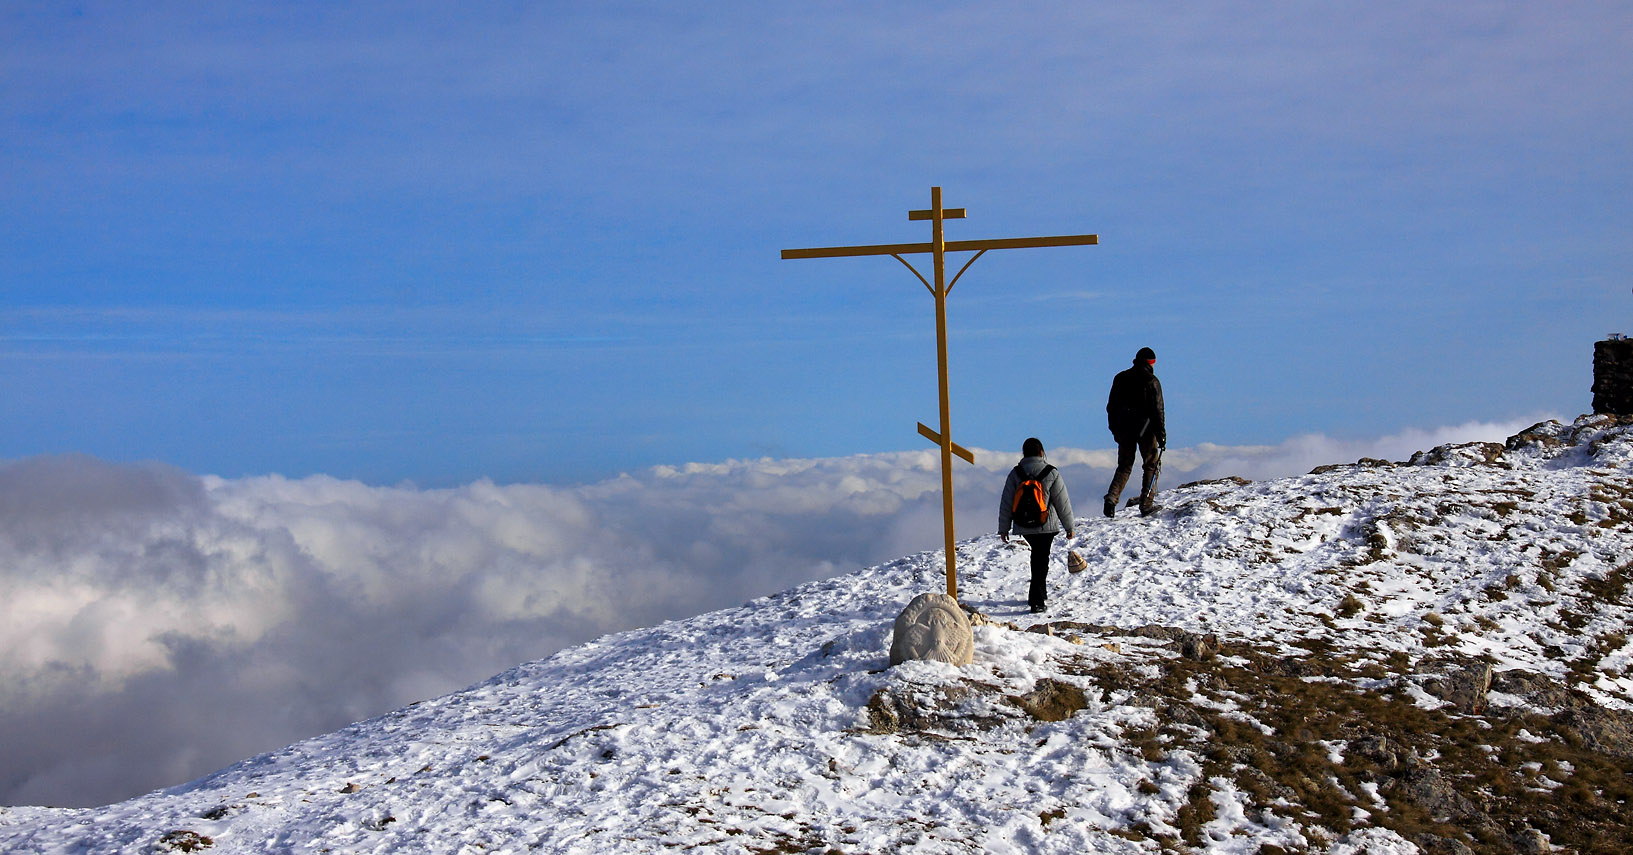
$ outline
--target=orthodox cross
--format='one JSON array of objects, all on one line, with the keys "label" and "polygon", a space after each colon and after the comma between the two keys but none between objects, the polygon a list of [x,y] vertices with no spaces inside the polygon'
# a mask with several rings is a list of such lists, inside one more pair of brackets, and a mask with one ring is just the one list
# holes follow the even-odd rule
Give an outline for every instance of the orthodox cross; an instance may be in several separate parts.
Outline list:
[{"label": "orthodox cross", "polygon": [[[951,462],[954,455],[974,464],[974,454],[951,440],[947,359],[946,296],[971,265],[988,250],[1042,247],[1093,245],[1098,243],[1097,235],[1079,235],[981,240],[943,241],[943,220],[965,218],[965,208],[943,208],[941,187],[931,187],[931,208],[909,211],[909,221],[931,220],[932,238],[930,243],[787,249],[780,254],[783,259],[826,258],[883,255],[894,257],[911,271],[933,295],[935,306],[940,417],[939,432],[919,422],[918,432],[940,448],[947,593],[957,599],[952,471]],[[949,283],[945,279],[945,253],[975,251]],[[932,253],[934,285],[902,255]]]}]

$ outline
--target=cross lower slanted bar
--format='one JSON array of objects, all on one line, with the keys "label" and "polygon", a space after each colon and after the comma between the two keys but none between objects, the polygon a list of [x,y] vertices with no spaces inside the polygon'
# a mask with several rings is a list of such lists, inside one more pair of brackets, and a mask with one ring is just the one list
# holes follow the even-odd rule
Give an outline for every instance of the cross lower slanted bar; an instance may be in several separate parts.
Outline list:
[{"label": "cross lower slanted bar", "polygon": [[[919,423],[918,432],[940,448],[942,485],[947,593],[957,599],[957,584],[951,459],[955,455],[973,464],[974,454],[951,440],[946,325],[946,296],[962,275],[987,250],[1092,245],[1098,244],[1097,234],[946,242],[943,238],[943,220],[965,218],[965,208],[943,208],[941,187],[931,187],[931,209],[909,211],[909,221],[929,220],[932,224],[932,241],[921,243],[792,249],[782,250],[782,259],[830,258],[886,255],[894,257],[911,271],[931,292],[935,299],[940,420],[939,432]],[[975,253],[948,283],[945,277],[945,253],[971,251]],[[934,284],[928,280],[902,256],[930,252],[933,257]]]}]

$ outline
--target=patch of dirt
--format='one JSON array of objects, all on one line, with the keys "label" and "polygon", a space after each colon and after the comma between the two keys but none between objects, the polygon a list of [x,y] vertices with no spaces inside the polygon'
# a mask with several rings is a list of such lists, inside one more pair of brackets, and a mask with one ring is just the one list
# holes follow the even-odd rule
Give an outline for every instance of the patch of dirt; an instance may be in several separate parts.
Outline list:
[{"label": "patch of dirt", "polygon": [[[1534,675],[1494,675],[1480,663],[1441,662],[1442,674],[1413,674],[1402,656],[1382,662],[1340,658],[1312,640],[1308,656],[1279,656],[1242,643],[1224,643],[1221,658],[1203,661],[1181,657],[1149,662],[1140,668],[1105,664],[1085,672],[1101,687],[1156,710],[1162,725],[1146,737],[1151,745],[1187,746],[1203,757],[1204,772],[1178,817],[1182,840],[1166,844],[1204,847],[1201,829],[1213,816],[1210,779],[1227,777],[1261,809],[1306,827],[1319,826],[1339,835],[1370,825],[1389,828],[1429,852],[1531,852],[1543,841],[1581,853],[1633,852],[1633,826],[1627,820],[1633,796],[1633,714],[1602,708],[1586,696]],[[1516,708],[1488,709],[1474,693],[1489,681],[1497,688],[1558,712]],[[1414,704],[1409,686],[1427,685],[1455,703],[1433,711]]]},{"label": "patch of dirt", "polygon": [[213,839],[209,837],[190,830],[180,829],[167,832],[154,844],[154,851],[164,853],[176,852],[187,853],[201,851],[210,848],[214,845]]}]

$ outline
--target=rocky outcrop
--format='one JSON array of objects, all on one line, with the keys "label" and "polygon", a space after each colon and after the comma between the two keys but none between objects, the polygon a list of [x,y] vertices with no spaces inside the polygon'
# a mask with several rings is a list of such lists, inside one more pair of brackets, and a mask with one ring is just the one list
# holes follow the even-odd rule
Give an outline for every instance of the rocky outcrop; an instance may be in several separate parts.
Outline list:
[{"label": "rocky outcrop", "polygon": [[1494,672],[1490,689],[1519,697],[1530,707],[1541,710],[1558,710],[1570,701],[1570,693],[1566,687],[1545,675],[1517,669]]},{"label": "rocky outcrop", "polygon": [[1478,661],[1456,661],[1443,668],[1443,673],[1429,675],[1423,686],[1424,690],[1432,696],[1448,702],[1462,714],[1479,714],[1486,710],[1488,692],[1492,685],[1494,670],[1489,663]]},{"label": "rocky outcrop", "polygon": [[994,728],[1014,714],[999,705],[993,687],[970,682],[931,687],[915,686],[886,687],[875,692],[867,703],[869,732],[880,734],[906,732],[957,734]]},{"label": "rocky outcrop", "polygon": [[1063,721],[1089,705],[1085,691],[1080,687],[1057,679],[1045,678],[1039,680],[1032,691],[1022,695],[1009,697],[1008,701],[1023,710],[1035,720],[1050,722]]},{"label": "rocky outcrop", "polygon": [[1452,466],[1495,465],[1499,463],[1505,448],[1504,444],[1493,442],[1473,442],[1469,443],[1441,445],[1429,450],[1416,452],[1408,462],[1413,465],[1447,465]]},{"label": "rocky outcrop", "polygon": [[1538,452],[1550,457],[1580,447],[1596,457],[1607,444],[1617,442],[1627,432],[1623,429],[1633,425],[1633,414],[1593,414],[1580,416],[1568,425],[1554,420],[1540,422],[1508,438],[1505,443],[1505,451]]},{"label": "rocky outcrop", "polygon": [[1328,464],[1315,467],[1308,474],[1315,475],[1351,468],[1386,468],[1398,465],[1391,461],[1368,457],[1362,457],[1352,464]]},{"label": "rocky outcrop", "polygon": [[1592,751],[1626,760],[1633,760],[1633,711],[1610,709],[1579,696],[1571,696],[1561,711],[1553,717],[1553,723],[1563,733],[1573,738]]},{"label": "rocky outcrop", "polygon": [[196,852],[211,848],[214,844],[214,840],[208,836],[202,835],[191,830],[180,829],[171,831],[162,836],[152,847],[152,852],[165,853],[175,852],[186,853]]},{"label": "rocky outcrop", "polygon": [[1196,487],[1220,485],[1245,486],[1253,482],[1249,479],[1238,476],[1228,476],[1221,478],[1192,481],[1181,484],[1175,489],[1184,490]]},{"label": "rocky outcrop", "polygon": [[961,681],[957,683],[931,686],[900,684],[881,688],[873,693],[867,704],[868,732],[877,733],[963,734],[991,729],[1020,716],[1017,711],[1040,723],[1064,721],[1090,704],[1084,688],[1065,681],[1047,677],[1038,680],[1030,691],[1017,695],[1004,695],[999,686],[978,681]]},{"label": "rocky outcrop", "polygon": [[[1048,635],[1064,635],[1070,632],[1086,633],[1103,636],[1122,636],[1154,639],[1167,642],[1175,648],[1184,658],[1197,661],[1206,661],[1216,655],[1221,649],[1220,639],[1214,633],[1199,633],[1175,627],[1152,624],[1131,628],[1122,628],[1110,625],[1092,624],[1069,621],[1057,621],[1047,625]],[[1035,626],[1032,631],[1042,631]]]}]

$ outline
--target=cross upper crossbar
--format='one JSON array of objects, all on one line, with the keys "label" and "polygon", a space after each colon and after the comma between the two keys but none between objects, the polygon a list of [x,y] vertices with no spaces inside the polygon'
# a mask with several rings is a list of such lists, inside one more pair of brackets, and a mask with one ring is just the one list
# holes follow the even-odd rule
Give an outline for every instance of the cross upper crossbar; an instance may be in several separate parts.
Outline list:
[{"label": "cross upper crossbar", "polygon": [[[934,220],[935,209],[919,209],[909,211],[909,221]],[[947,208],[942,210],[942,219],[960,219],[966,217],[966,208]]]}]

